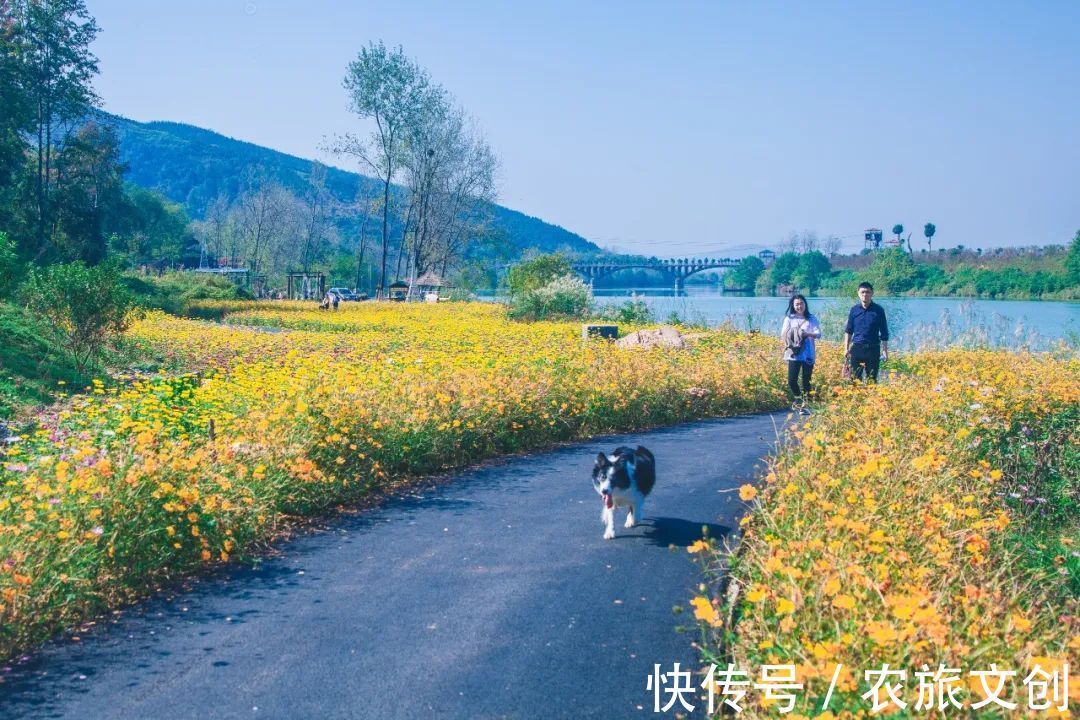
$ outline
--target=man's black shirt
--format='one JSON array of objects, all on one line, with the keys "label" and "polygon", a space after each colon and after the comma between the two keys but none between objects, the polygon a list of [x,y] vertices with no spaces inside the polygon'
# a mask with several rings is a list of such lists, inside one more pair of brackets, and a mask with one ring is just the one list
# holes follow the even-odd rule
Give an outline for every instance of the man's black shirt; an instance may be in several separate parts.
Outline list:
[{"label": "man's black shirt", "polygon": [[885,312],[881,306],[873,302],[864,309],[860,303],[851,308],[845,329],[845,333],[850,334],[853,343],[863,343],[877,346],[882,341],[888,341],[889,335]]}]

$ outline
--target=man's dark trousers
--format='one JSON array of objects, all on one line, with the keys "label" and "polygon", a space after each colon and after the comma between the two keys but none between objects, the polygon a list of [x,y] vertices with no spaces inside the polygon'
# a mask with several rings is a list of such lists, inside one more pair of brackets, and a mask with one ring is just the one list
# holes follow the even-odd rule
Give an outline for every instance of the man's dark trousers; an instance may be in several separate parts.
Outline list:
[{"label": "man's dark trousers", "polygon": [[860,381],[869,380],[876,383],[880,364],[881,350],[881,344],[853,343],[850,348],[850,362],[853,379]]}]

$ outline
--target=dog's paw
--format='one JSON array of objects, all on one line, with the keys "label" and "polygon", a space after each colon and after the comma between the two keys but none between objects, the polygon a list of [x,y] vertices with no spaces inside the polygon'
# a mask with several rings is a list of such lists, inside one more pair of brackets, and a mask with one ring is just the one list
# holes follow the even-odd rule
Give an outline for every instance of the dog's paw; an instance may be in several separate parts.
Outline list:
[{"label": "dog's paw", "polygon": [[615,533],[613,529],[607,529],[603,535],[603,539],[608,540],[615,538]]},{"label": "dog's paw", "polygon": [[633,514],[628,515],[624,525],[625,528],[632,528],[636,526],[636,522]]}]

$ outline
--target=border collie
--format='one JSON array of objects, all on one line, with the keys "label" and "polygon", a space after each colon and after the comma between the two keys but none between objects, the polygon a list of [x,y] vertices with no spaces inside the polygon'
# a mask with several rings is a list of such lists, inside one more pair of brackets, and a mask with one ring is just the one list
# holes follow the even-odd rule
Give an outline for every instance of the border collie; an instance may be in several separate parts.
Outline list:
[{"label": "border collie", "polygon": [[655,460],[651,452],[639,444],[636,450],[625,446],[617,447],[612,455],[598,454],[592,473],[593,486],[604,502],[600,520],[605,526],[604,539],[614,539],[614,509],[618,506],[628,506],[628,514],[624,527],[632,528],[641,520],[643,503],[655,484]]}]

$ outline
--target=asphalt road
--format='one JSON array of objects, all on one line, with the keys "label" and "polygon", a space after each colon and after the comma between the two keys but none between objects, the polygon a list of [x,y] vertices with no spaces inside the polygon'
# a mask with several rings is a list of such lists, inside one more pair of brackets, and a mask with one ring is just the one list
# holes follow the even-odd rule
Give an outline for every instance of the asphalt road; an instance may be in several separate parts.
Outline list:
[{"label": "asphalt road", "polygon": [[[782,417],[765,415],[696,423],[642,434],[599,438],[552,451],[491,463],[367,512],[334,519],[329,526],[281,544],[279,554],[252,567],[233,567],[195,583],[191,589],[126,610],[115,622],[99,624],[75,643],[66,636],[0,673],[0,718],[155,719],[264,718],[654,718],[646,681],[655,664],[696,668],[695,631],[677,633],[678,625],[694,626],[688,603],[699,581],[698,569],[684,548],[701,536],[703,524],[713,536],[729,535],[744,507],[733,490],[753,477],[756,465],[774,444]],[[602,540],[601,504],[588,479],[596,452],[641,442],[657,457],[658,479],[639,528],[623,529],[624,512],[617,513],[616,540]],[[675,604],[689,609],[674,615]]]}]

